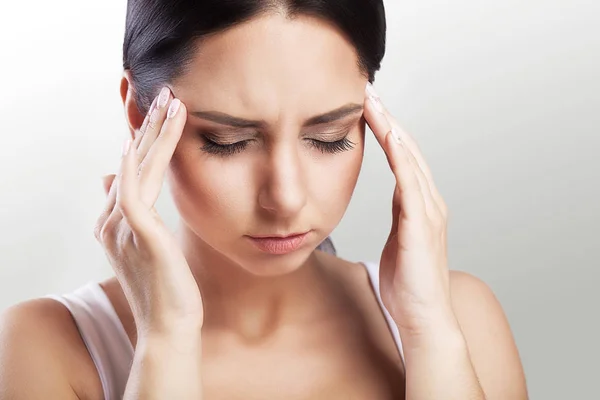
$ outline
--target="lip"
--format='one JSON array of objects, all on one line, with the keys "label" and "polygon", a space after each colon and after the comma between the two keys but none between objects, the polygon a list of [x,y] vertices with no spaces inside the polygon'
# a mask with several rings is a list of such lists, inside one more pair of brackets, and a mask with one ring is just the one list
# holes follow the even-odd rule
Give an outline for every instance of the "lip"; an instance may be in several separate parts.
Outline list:
[{"label": "lip", "polygon": [[279,239],[284,239],[302,235],[308,233],[308,231],[306,232],[302,232],[287,234],[282,234],[262,235],[254,235],[248,237],[259,239],[272,239],[270,238]]},{"label": "lip", "polygon": [[248,236],[252,243],[260,250],[267,253],[280,255],[290,253],[298,249],[304,242],[310,231],[308,232],[284,235],[254,236]]}]

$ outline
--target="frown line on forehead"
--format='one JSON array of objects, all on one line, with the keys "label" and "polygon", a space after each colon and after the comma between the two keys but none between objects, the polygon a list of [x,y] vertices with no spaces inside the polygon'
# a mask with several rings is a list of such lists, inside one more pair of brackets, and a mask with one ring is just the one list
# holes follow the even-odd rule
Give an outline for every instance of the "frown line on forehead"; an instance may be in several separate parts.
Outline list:
[{"label": "frown line on forehead", "polygon": [[[265,120],[250,120],[237,117],[216,111],[192,111],[188,113],[195,117],[231,127],[240,128],[266,129],[268,124]],[[345,105],[328,112],[308,118],[303,124],[303,127],[307,127],[335,122],[363,111],[363,104],[349,103]]]}]

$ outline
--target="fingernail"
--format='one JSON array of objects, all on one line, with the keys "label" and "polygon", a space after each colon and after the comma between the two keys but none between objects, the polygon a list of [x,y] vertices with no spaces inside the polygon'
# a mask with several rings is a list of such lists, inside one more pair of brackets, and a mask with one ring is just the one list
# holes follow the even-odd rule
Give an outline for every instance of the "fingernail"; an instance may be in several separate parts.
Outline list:
[{"label": "fingernail", "polygon": [[379,113],[384,114],[384,111],[383,106],[380,101],[379,98],[376,98],[369,96],[369,100],[374,107]]},{"label": "fingernail", "polygon": [[160,92],[159,96],[158,97],[158,108],[163,108],[167,103],[169,98],[170,90],[168,87],[163,87]]},{"label": "fingernail", "polygon": [[175,98],[171,103],[169,108],[168,110],[167,117],[168,119],[172,119],[176,114],[179,108],[180,104],[181,103],[179,99]]},{"label": "fingernail", "polygon": [[384,114],[384,109],[379,97],[375,91],[373,85],[369,82],[366,87],[367,95],[369,99],[369,100],[374,107],[379,113]]},{"label": "fingernail", "polygon": [[122,154],[123,156],[127,155],[128,152],[130,147],[131,141],[131,139],[127,139],[123,144],[122,150]]},{"label": "fingernail", "polygon": [[401,144],[402,142],[399,132],[394,128],[392,128],[391,133],[391,134],[393,138],[396,142],[396,143]]},{"label": "fingernail", "polygon": [[369,82],[367,82],[366,88],[368,95],[373,97],[377,98],[378,96],[375,90],[373,85]]}]

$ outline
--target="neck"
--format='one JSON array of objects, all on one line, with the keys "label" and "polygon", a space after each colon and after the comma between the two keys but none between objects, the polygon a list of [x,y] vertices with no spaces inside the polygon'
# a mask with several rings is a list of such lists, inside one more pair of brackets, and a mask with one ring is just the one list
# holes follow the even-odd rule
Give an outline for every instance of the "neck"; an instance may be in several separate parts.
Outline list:
[{"label": "neck", "polygon": [[308,323],[323,314],[331,303],[331,296],[326,293],[332,289],[332,281],[323,267],[318,252],[314,252],[296,268],[291,272],[276,275],[262,276],[254,274],[209,246],[183,223],[178,234],[187,261],[201,291],[204,309],[204,320],[203,331],[230,332],[241,338],[254,341],[270,336],[282,327]]}]

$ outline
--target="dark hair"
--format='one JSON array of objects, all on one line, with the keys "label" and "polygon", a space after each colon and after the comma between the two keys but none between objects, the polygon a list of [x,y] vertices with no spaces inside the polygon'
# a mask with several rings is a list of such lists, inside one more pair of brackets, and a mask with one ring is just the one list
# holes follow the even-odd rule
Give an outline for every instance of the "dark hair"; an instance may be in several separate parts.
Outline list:
[{"label": "dark hair", "polygon": [[[317,17],[332,23],[348,38],[357,50],[359,71],[366,76],[369,82],[373,82],[385,53],[386,31],[385,11],[382,0],[128,0],[123,48],[123,68],[129,71],[137,107],[142,115],[146,114],[153,100],[164,85],[171,82],[184,73],[202,39],[259,16],[271,13],[281,13],[290,19],[302,15]],[[329,236],[317,248],[336,255],[336,250]]]},{"label": "dark hair", "polygon": [[375,71],[378,71],[385,52],[386,30],[385,12],[382,0],[128,0],[123,51],[123,68],[130,72],[136,103],[139,111],[144,115],[161,88],[185,72],[187,64],[193,57],[196,48],[206,36],[221,32],[231,27],[268,13],[282,13],[291,19],[302,14],[323,19],[337,26],[357,49],[359,70],[373,83]]}]

